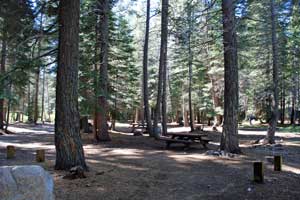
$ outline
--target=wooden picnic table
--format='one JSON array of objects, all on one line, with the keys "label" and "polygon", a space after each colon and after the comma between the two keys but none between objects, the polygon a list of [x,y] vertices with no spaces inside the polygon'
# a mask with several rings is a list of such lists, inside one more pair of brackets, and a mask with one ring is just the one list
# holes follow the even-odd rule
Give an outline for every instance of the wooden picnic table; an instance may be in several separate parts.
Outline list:
[{"label": "wooden picnic table", "polygon": [[173,139],[176,138],[184,139],[195,140],[199,140],[203,137],[207,136],[207,134],[201,133],[168,133],[168,135],[170,135]]},{"label": "wooden picnic table", "polygon": [[171,143],[181,143],[185,144],[187,148],[188,148],[190,144],[193,144],[198,143],[202,144],[204,148],[208,148],[207,147],[206,145],[212,140],[207,137],[207,134],[201,133],[168,133],[169,137],[170,136],[172,137],[168,139],[166,138],[161,139],[167,142],[167,147],[169,147]]},{"label": "wooden picnic table", "polygon": [[141,127],[144,129],[144,127],[145,129],[147,125],[145,122],[144,124],[140,122],[138,123],[134,123],[136,122],[132,123],[131,124],[132,128],[131,132],[134,133],[135,129]]}]

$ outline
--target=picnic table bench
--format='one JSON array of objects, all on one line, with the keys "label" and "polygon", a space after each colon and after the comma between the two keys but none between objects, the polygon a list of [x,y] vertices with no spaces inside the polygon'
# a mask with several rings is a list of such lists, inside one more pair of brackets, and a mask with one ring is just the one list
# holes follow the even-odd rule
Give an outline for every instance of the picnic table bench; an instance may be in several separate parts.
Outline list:
[{"label": "picnic table bench", "polygon": [[185,148],[189,148],[191,144],[199,144],[199,143],[205,148],[207,148],[207,144],[212,140],[207,137],[207,134],[198,133],[200,134],[194,133],[169,133],[168,135],[172,137],[160,136],[158,139],[166,142],[166,148],[169,148],[172,143],[180,143],[185,145]]},{"label": "picnic table bench", "polygon": [[179,139],[175,139],[168,137],[164,136],[160,136],[158,139],[158,140],[165,141],[166,143],[166,148],[168,149],[172,143],[180,143],[185,145],[185,148],[189,148],[192,143],[192,141]]}]

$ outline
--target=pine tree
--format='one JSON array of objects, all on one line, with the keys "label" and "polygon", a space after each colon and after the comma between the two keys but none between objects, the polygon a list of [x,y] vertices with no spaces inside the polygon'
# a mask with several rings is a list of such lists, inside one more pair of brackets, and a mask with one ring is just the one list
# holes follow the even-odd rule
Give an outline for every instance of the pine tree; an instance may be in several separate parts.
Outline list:
[{"label": "pine tree", "polygon": [[221,140],[220,148],[229,152],[234,153],[238,153],[240,152],[238,136],[238,111],[239,95],[238,93],[239,89],[238,76],[237,49],[237,45],[235,27],[235,5],[234,1],[222,1],[223,21],[223,28],[224,58],[224,65],[225,71],[224,78],[225,82],[224,97],[224,122]]},{"label": "pine tree", "polygon": [[56,160],[55,169],[66,170],[78,165],[81,166],[85,169],[87,169],[84,156],[84,153],[80,136],[79,123],[78,100],[78,68],[79,50],[78,46],[79,42],[79,24],[80,0],[61,0],[59,7],[59,22],[60,26],[59,33],[59,41],[58,64],[57,74],[56,93],[55,131]]}]

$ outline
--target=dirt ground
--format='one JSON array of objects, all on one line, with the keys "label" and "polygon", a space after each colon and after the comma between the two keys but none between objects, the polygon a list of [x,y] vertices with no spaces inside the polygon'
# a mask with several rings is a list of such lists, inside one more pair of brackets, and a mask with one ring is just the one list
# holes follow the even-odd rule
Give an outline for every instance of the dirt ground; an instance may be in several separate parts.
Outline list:
[{"label": "dirt ground", "polygon": [[[118,123],[118,132],[111,133],[112,142],[95,144],[92,139],[92,135],[83,134],[84,148],[88,165],[90,170],[85,179],[67,180],[61,178],[67,173],[62,171],[54,171],[55,153],[53,131],[53,125],[41,125],[33,126],[22,124],[11,126],[10,130],[17,133],[12,135],[0,135],[0,166],[7,165],[35,164],[35,150],[41,148],[46,149],[47,162],[39,164],[51,172],[55,182],[55,194],[57,200],[79,200],[83,199],[92,200],[179,200],[226,199],[230,200],[245,199],[300,199],[300,134],[290,133],[278,133],[276,142],[282,145],[275,146],[254,146],[250,143],[265,136],[266,130],[240,130],[240,141],[243,154],[232,157],[206,155],[206,150],[200,145],[185,151],[179,144],[168,150],[165,149],[165,143],[145,136],[133,136],[128,125]],[[265,161],[265,184],[252,183],[252,162],[258,160]],[[283,155],[283,172],[274,172],[271,157],[276,154]],[[214,140],[207,147],[212,150],[217,150],[220,136],[220,132],[210,132],[209,137]],[[6,160],[6,145],[15,145],[17,149],[16,158],[11,160]],[[170,131],[184,132],[186,128],[170,128]],[[204,130],[210,130],[207,126]]]}]

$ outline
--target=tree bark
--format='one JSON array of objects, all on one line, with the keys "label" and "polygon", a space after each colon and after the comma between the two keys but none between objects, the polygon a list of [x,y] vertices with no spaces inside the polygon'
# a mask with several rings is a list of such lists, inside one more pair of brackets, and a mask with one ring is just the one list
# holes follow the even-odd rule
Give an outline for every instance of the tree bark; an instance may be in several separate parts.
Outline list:
[{"label": "tree bark", "polygon": [[189,123],[192,133],[194,130],[193,111],[192,106],[192,82],[193,74],[192,70],[193,58],[193,54],[191,48],[191,36],[193,27],[191,19],[192,15],[191,6],[189,3],[188,8],[188,23],[189,27],[188,34],[188,55],[189,53],[188,62],[189,82],[188,89],[188,93],[189,111]]},{"label": "tree bark", "polygon": [[238,72],[237,53],[236,42],[235,19],[235,5],[234,0],[222,0],[223,24],[223,33],[224,55],[224,61],[225,73],[224,80],[225,78],[224,101],[224,121],[220,149],[233,153],[240,153],[238,134],[238,115],[239,93]]},{"label": "tree bark", "polygon": [[100,63],[99,86],[99,90],[100,88],[98,99],[97,106],[98,104],[97,111],[97,131],[95,137],[96,141],[110,141],[111,139],[108,132],[108,127],[107,123],[108,115],[108,104],[107,100],[108,96],[108,48],[109,36],[108,38],[109,32],[109,10],[110,12],[109,4],[109,0],[100,0],[98,2],[100,10],[100,20],[99,24],[101,40],[100,41]]},{"label": "tree bark", "polygon": [[285,94],[285,84],[284,86],[285,82],[283,80],[282,83],[282,88],[281,103],[281,124],[283,125],[285,121],[285,97],[286,99]]},{"label": "tree bark", "polygon": [[87,170],[87,166],[85,162],[84,152],[80,135],[80,124],[78,106],[78,70],[79,48],[79,24],[80,0],[61,0],[59,6],[59,39],[58,62],[56,90],[56,101],[55,124],[55,134],[56,160],[55,169],[62,170],[67,170],[75,166],[81,166]]},{"label": "tree bark", "polygon": [[161,28],[162,32],[161,37],[161,44],[160,65],[162,65],[163,71],[163,82],[162,101],[162,134],[165,135],[167,134],[167,52],[168,46],[167,48],[168,42],[168,14],[169,0],[162,0],[162,17],[161,22],[162,20]]},{"label": "tree bark", "polygon": [[157,95],[157,99],[155,113],[154,123],[154,127],[155,135],[157,132],[157,128],[159,117],[160,115],[162,118],[162,133],[163,135],[167,134],[167,113],[166,90],[167,86],[166,82],[167,78],[167,51],[168,29],[168,0],[162,0],[161,29],[161,43],[160,52],[159,73],[158,88]]},{"label": "tree bark", "polygon": [[269,121],[269,125],[266,139],[268,143],[272,144],[275,143],[275,133],[277,124],[278,114],[278,97],[279,99],[278,90],[278,49],[277,45],[276,26],[276,14],[275,9],[274,0],[270,0],[271,18],[271,24],[272,44],[272,49],[273,69],[273,92],[272,105],[272,109],[271,120]]},{"label": "tree bark", "polygon": [[29,79],[28,84],[27,99],[28,103],[27,101],[27,108],[28,122],[31,123],[32,123],[33,120],[32,115],[32,108],[31,93],[31,83]]},{"label": "tree bark", "polygon": [[[182,107],[181,105],[182,109],[181,107],[182,111],[182,115],[184,126],[184,127],[188,127],[189,126],[188,115],[188,111],[186,110],[185,99],[184,95],[182,95]],[[182,94],[184,94],[184,86],[182,86]]]},{"label": "tree bark", "polygon": [[[39,92],[40,74],[40,66],[37,66],[37,68],[35,74],[35,92],[34,109],[34,123],[36,124],[38,120],[39,110],[38,104],[39,98]],[[41,14],[40,17],[40,28],[39,26],[40,38],[38,40],[38,52],[37,56],[40,57],[41,49],[41,36],[43,32],[43,14]]]},{"label": "tree bark", "polygon": [[43,71],[43,75],[42,90],[42,100],[41,115],[41,121],[44,125],[44,109],[45,95],[45,81],[46,73],[46,69],[45,67]]},{"label": "tree bark", "polygon": [[[11,97],[9,97],[7,104],[7,112],[6,121],[5,132],[7,133],[9,125],[10,119],[11,103]],[[8,91],[9,95],[11,95],[12,85],[11,81],[9,84]]]},{"label": "tree bark", "polygon": [[46,90],[47,102],[47,109],[48,119],[45,119],[50,122],[51,122],[51,112],[50,103],[49,90],[49,86],[48,79],[49,78],[45,77],[46,79],[45,80],[46,84],[45,82],[46,86]]},{"label": "tree bark", "polygon": [[137,108],[135,108],[134,121],[134,123],[138,123],[139,119],[139,109]]},{"label": "tree bark", "polygon": [[[6,62],[7,46],[6,31],[7,30],[3,29],[2,41],[1,58],[1,62],[0,71],[2,75],[4,74],[6,69],[5,68]],[[1,97],[0,95],[0,129],[4,130],[4,123],[3,123],[5,115],[4,108],[4,99],[2,95],[3,95],[4,91],[4,84],[5,86],[4,80],[1,80],[0,93]]]},{"label": "tree bark", "polygon": [[[39,110],[38,109],[38,102],[39,90],[40,74],[40,66],[38,66],[35,72],[35,87],[34,102],[34,116],[33,121],[35,125],[37,123]],[[39,55],[41,53],[38,53],[38,57]],[[39,49],[38,51],[40,51]]]},{"label": "tree bark", "polygon": [[143,55],[143,91],[144,99],[143,97],[144,105],[144,110],[147,126],[147,130],[150,136],[153,136],[152,124],[151,119],[149,107],[148,80],[148,53],[149,39],[150,19],[150,0],[147,0],[147,7],[146,22],[145,37]]},{"label": "tree bark", "polygon": [[94,111],[93,130],[94,138],[97,138],[97,132],[98,128],[97,123],[97,112],[98,104],[97,97],[99,92],[98,91],[99,84],[98,83],[98,78],[99,71],[98,67],[97,58],[99,56],[98,51],[99,53],[99,44],[100,40],[99,35],[99,18],[100,16],[98,11],[95,12],[95,13],[97,17],[97,22],[95,25],[95,38],[94,45],[95,43],[94,50]]},{"label": "tree bark", "polygon": [[[213,77],[216,75],[211,75],[210,77],[212,85],[212,89],[211,89],[213,104],[214,110],[218,109],[217,108],[222,106],[222,102],[221,98],[217,95],[217,91],[216,87],[217,89],[216,77]],[[213,129],[216,128],[216,127],[221,125],[222,121],[222,115],[218,114],[217,113],[214,117],[214,120]]]},{"label": "tree bark", "polygon": [[[292,84],[293,82],[292,89],[292,108],[291,117],[290,119],[291,125],[295,125],[296,121],[296,107],[297,91],[297,84],[296,86],[297,80],[297,74],[295,73],[296,71],[296,58],[294,55],[293,60],[292,67],[292,71],[294,72],[292,76]],[[296,55],[296,51],[294,51],[295,56]]]}]

